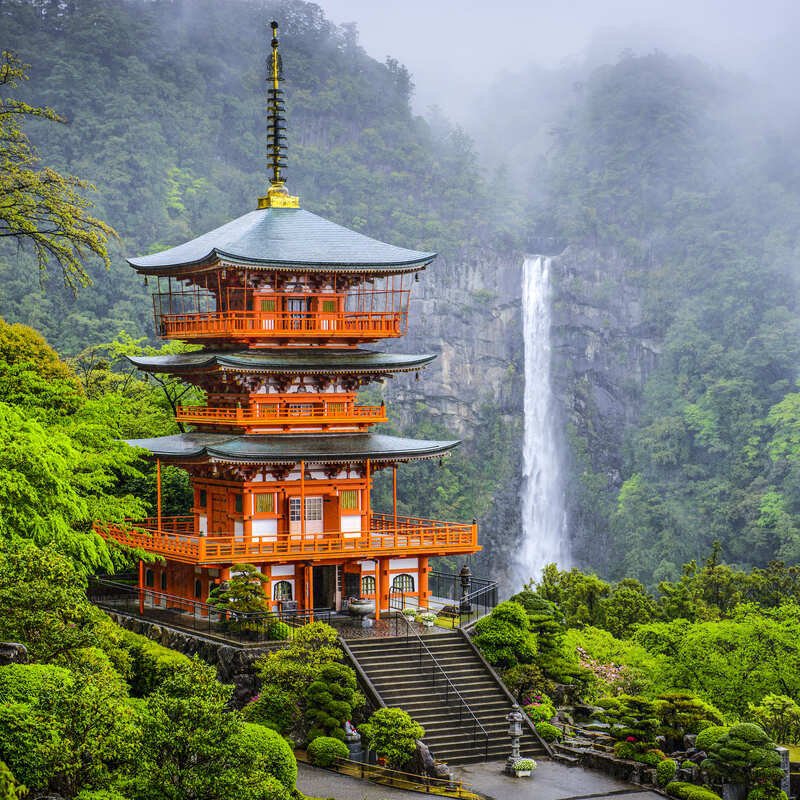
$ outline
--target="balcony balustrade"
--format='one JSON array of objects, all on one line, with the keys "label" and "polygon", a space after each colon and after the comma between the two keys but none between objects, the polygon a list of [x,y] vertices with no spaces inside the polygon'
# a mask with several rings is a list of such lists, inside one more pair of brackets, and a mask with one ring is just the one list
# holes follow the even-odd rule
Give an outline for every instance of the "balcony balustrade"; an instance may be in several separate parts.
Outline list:
[{"label": "balcony balustrade", "polygon": [[95,525],[99,534],[130,547],[134,547],[181,562],[199,565],[237,563],[244,559],[255,561],[272,559],[301,560],[310,557],[333,558],[337,556],[370,558],[380,555],[396,555],[470,553],[478,550],[477,524],[466,524],[374,513],[368,530],[356,534],[337,531],[301,534],[281,534],[249,539],[243,536],[217,535],[211,533],[202,537],[195,532],[194,516],[163,517],[160,526],[155,518],[130,523],[125,527],[114,525]]},{"label": "balcony balustrade", "polygon": [[344,311],[336,313],[312,312],[207,311],[195,313],[173,314],[156,314],[156,327],[161,337],[194,340],[234,339],[252,341],[292,341],[323,340],[353,342],[399,337],[405,334],[407,326],[407,311]]},{"label": "balcony balustrade", "polygon": [[324,430],[332,426],[354,426],[365,429],[368,425],[384,422],[388,419],[385,406],[364,406],[349,402],[323,401],[300,395],[288,401],[254,403],[244,408],[205,407],[197,406],[179,406],[176,411],[177,421],[191,424],[231,426],[245,428],[269,428],[272,433],[274,428],[293,428],[311,426]]}]

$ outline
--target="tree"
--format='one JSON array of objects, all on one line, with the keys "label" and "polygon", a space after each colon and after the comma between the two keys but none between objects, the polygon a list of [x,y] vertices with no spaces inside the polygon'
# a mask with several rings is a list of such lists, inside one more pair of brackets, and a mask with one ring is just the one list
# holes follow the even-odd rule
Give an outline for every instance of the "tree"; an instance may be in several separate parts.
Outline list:
[{"label": "tree", "polygon": [[381,708],[374,712],[366,723],[362,724],[361,731],[366,740],[368,747],[386,760],[388,766],[401,770],[413,757],[416,751],[416,742],[425,735],[424,729],[406,712],[399,708]]},{"label": "tree", "polygon": [[207,602],[221,612],[229,612],[252,613],[263,612],[267,610],[267,598],[263,585],[269,581],[253,564],[235,564],[232,568],[232,575],[230,579],[212,590]]},{"label": "tree", "polygon": [[[30,244],[34,250],[41,275],[45,277],[51,259],[60,267],[65,285],[75,293],[79,287],[92,283],[83,263],[84,259],[93,254],[101,259],[109,269],[110,263],[107,247],[109,238],[118,236],[112,227],[86,213],[91,205],[79,192],[94,187],[75,176],[61,174],[48,167],[39,168],[39,157],[20,125],[20,120],[36,118],[64,124],[65,120],[50,108],[33,106],[14,98],[0,98],[0,140],[3,152],[0,169],[0,238],[9,238],[23,245]],[[0,58],[0,86],[11,91],[27,78],[27,66],[20,62],[14,53],[4,50]]]}]

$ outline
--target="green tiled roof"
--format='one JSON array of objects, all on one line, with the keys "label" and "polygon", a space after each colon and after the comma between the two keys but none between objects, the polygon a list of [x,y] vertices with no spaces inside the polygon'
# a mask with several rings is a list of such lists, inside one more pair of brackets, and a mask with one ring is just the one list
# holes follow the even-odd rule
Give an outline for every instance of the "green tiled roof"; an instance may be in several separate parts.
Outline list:
[{"label": "green tiled roof", "polygon": [[295,348],[291,349],[264,349],[233,352],[225,351],[205,351],[163,356],[129,357],[130,361],[140,369],[148,372],[181,373],[227,369],[238,371],[285,374],[359,374],[404,372],[422,368],[434,360],[435,354],[412,355],[387,353],[364,349],[339,350],[323,348]]},{"label": "green tiled roof", "polygon": [[199,433],[186,433],[150,439],[129,440],[128,444],[148,450],[156,457],[178,462],[210,459],[225,462],[268,464],[293,464],[303,461],[314,463],[337,463],[370,460],[387,462],[406,461],[431,458],[445,453],[459,445],[460,441],[435,441],[408,439],[369,433],[357,434],[277,435],[270,436]]},{"label": "green tiled roof", "polygon": [[214,230],[185,243],[155,254],[129,259],[129,263],[141,273],[166,275],[177,272],[183,267],[220,259],[249,266],[276,269],[293,269],[299,266],[311,270],[331,272],[400,272],[421,269],[435,257],[435,253],[411,250],[384,243],[343,227],[302,209],[284,208],[267,208],[250,212]]}]

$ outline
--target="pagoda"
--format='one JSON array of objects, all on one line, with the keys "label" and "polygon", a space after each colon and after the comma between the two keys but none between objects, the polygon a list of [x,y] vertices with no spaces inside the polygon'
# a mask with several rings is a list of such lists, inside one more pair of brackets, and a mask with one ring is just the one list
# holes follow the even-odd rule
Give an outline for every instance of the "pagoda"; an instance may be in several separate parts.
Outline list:
[{"label": "pagoda", "polygon": [[[154,518],[122,526],[98,527],[102,534],[161,557],[139,567],[139,591],[203,602],[215,586],[228,579],[235,564],[254,564],[265,575],[272,609],[342,609],[350,598],[375,598],[376,617],[389,608],[390,593],[400,592],[416,605],[428,606],[430,558],[478,551],[477,526],[402,516],[397,513],[397,467],[403,462],[441,458],[459,442],[415,440],[373,433],[372,426],[387,420],[385,406],[360,405],[356,392],[365,385],[404,372],[418,372],[435,356],[388,353],[361,346],[402,336],[406,331],[411,283],[437,255],[386,244],[340,226],[300,208],[299,199],[287,193],[284,176],[286,148],[277,25],[274,21],[269,63],[267,152],[271,183],[254,211],[179,246],[128,261],[141,275],[156,277],[157,289],[153,297],[156,328],[161,337],[200,345],[200,349],[177,355],[130,358],[141,371],[174,375],[204,391],[207,405],[177,408],[177,421],[192,427],[187,433],[129,442],[148,451],[157,464],[158,512]],[[190,515],[178,518],[161,515],[161,464],[174,464],[188,471],[195,495]],[[375,473],[392,469],[393,508],[385,513],[372,509],[371,490]]]}]

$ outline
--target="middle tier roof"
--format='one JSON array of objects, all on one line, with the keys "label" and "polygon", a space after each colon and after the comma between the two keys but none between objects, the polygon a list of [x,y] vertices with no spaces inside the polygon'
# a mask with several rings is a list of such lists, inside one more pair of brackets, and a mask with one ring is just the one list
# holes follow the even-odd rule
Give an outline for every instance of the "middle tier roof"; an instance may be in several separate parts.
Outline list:
[{"label": "middle tier roof", "polygon": [[369,459],[376,462],[396,462],[436,458],[461,444],[459,440],[447,441],[417,440],[370,433],[295,435],[235,435],[193,432],[156,438],[128,440],[128,444],[150,451],[153,456],[178,463],[205,460],[230,463],[271,464],[293,464],[303,461],[314,463],[345,463]]}]

